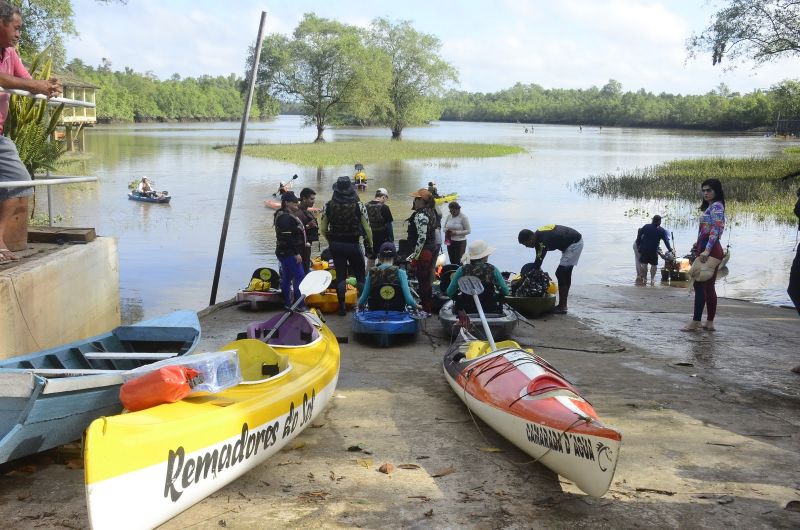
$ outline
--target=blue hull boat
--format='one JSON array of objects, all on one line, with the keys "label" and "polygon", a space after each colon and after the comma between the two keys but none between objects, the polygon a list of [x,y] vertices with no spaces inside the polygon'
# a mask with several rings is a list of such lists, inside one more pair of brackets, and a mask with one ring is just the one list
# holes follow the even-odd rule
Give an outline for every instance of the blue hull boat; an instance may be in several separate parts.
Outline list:
[{"label": "blue hull boat", "polygon": [[163,194],[154,196],[143,194],[137,191],[133,191],[128,194],[128,199],[140,202],[155,203],[168,204],[173,196],[167,194]]},{"label": "blue hull boat", "polygon": [[388,346],[390,342],[390,337],[398,335],[415,335],[419,330],[419,321],[415,319],[406,311],[376,310],[355,311],[353,318],[352,329],[354,333],[374,336],[377,340],[380,346]]},{"label": "blue hull boat", "polygon": [[200,340],[200,323],[194,311],[177,311],[163,317],[142,322],[129,326],[120,326],[107,333],[36,353],[0,360],[0,464],[80,439],[85,428],[96,418],[118,414],[123,410],[118,396],[124,373],[131,369],[163,359],[192,352]]}]

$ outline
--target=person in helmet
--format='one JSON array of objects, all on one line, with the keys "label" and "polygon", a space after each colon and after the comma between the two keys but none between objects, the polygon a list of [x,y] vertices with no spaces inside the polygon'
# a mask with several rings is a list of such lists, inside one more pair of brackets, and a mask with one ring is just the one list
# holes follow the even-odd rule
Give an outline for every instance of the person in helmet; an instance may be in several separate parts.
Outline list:
[{"label": "person in helmet", "polygon": [[[406,305],[421,309],[420,305],[415,301],[411,294],[406,271],[396,266],[394,262],[397,255],[397,250],[393,242],[383,242],[377,253],[377,259],[376,266],[370,269],[367,275],[363,290],[358,301],[358,306],[363,309],[369,304],[370,309],[377,310],[383,309],[392,310],[402,310]],[[377,293],[377,290],[386,285],[393,286],[389,297],[385,293]]]},{"label": "person in helmet", "polygon": [[372,248],[372,233],[366,208],[359,200],[349,176],[341,176],[334,185],[332,199],[325,204],[320,222],[320,231],[329,243],[329,247],[337,274],[337,293],[339,305],[338,315],[346,315],[345,297],[348,272],[355,276],[358,290],[362,292],[365,280],[365,263],[360,244],[360,237],[364,237],[365,248]]},{"label": "person in helmet", "polygon": [[392,227],[393,219],[392,213],[386,202],[389,198],[388,191],[384,188],[380,188],[376,191],[374,199],[366,204],[369,222],[372,232],[373,248],[366,249],[367,257],[367,269],[371,269],[375,263],[376,255],[378,250],[384,242],[394,242],[393,225]]}]

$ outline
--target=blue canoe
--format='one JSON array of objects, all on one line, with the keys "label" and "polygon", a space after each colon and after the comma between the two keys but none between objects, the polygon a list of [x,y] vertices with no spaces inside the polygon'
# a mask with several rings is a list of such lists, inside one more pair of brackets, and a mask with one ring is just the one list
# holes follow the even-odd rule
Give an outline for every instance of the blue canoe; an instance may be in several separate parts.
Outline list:
[{"label": "blue canoe", "polygon": [[369,310],[362,310],[354,312],[352,328],[354,333],[375,336],[380,346],[388,346],[390,341],[390,336],[401,335],[415,335],[419,330],[419,322],[415,319],[406,311],[377,310],[373,311]]},{"label": "blue canoe", "polygon": [[49,449],[81,438],[84,430],[95,418],[118,414],[123,410],[118,396],[124,373],[131,369],[160,360],[193,352],[200,339],[200,323],[194,311],[177,311],[168,315],[129,326],[120,326],[105,334],[31,354],[0,360],[0,463]]},{"label": "blue canoe", "polygon": [[128,199],[141,202],[154,203],[168,204],[171,200],[172,196],[163,191],[161,195],[151,196],[147,195],[137,191],[133,191],[128,194]]}]

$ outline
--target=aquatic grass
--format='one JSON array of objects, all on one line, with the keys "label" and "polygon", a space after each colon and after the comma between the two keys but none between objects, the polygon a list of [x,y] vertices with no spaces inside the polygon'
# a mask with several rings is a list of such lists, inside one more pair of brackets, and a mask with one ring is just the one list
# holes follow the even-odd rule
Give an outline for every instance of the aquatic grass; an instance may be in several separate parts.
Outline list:
[{"label": "aquatic grass", "polygon": [[794,191],[800,176],[800,159],[792,156],[779,157],[715,158],[688,160],[676,160],[653,166],[586,178],[578,182],[577,187],[588,194],[603,196],[642,199],[663,199],[680,200],[700,204],[700,183],[707,178],[718,178],[723,182],[728,210],[731,215],[739,215],[750,220],[763,221],[771,218],[784,223],[797,222],[792,210],[796,199]]},{"label": "aquatic grass", "polygon": [[788,147],[783,149],[784,153],[795,155],[796,154],[800,154],[800,146],[796,146],[792,147]]},{"label": "aquatic grass", "polygon": [[[349,165],[359,162],[366,164],[388,160],[482,158],[506,156],[524,152],[524,148],[508,145],[448,142],[396,141],[385,140],[358,140],[336,142],[281,144],[249,144],[244,147],[244,155],[270,159],[303,166],[319,167]],[[214,147],[224,152],[231,153],[235,152],[235,146],[227,145]]]}]

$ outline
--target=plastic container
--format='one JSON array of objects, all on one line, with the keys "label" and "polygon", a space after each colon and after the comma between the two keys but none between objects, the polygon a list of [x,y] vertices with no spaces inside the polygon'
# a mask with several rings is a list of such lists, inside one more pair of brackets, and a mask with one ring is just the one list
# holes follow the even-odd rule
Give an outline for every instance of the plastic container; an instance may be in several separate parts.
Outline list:
[{"label": "plastic container", "polygon": [[126,372],[123,376],[125,381],[130,380],[163,367],[177,365],[188,367],[198,372],[199,380],[192,389],[192,393],[203,391],[211,393],[216,393],[239,384],[243,380],[236,351],[229,351],[211,352],[181,356],[146,365]]}]

